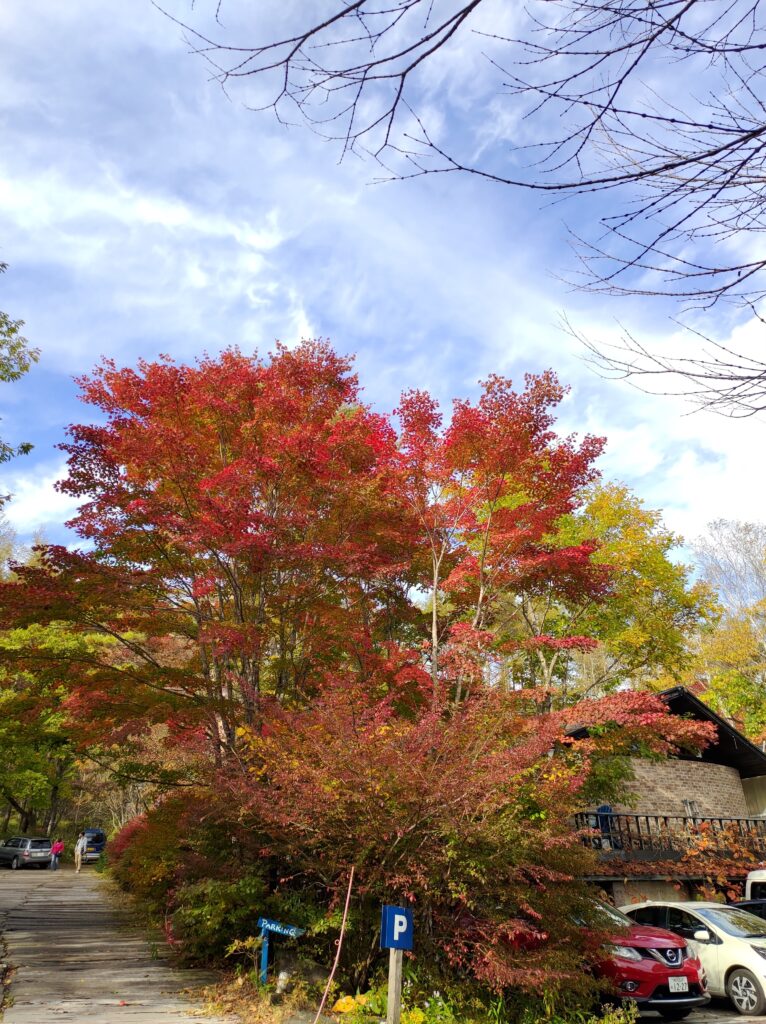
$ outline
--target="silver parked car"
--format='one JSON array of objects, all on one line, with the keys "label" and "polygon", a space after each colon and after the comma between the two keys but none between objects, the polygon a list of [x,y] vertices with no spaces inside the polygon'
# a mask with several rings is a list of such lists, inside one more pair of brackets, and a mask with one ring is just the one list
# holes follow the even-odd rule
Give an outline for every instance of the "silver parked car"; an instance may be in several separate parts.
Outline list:
[{"label": "silver parked car", "polygon": [[4,840],[0,846],[0,865],[6,864],[12,869],[17,869],[28,866],[49,867],[51,860],[51,849],[52,843],[49,838],[16,836]]}]

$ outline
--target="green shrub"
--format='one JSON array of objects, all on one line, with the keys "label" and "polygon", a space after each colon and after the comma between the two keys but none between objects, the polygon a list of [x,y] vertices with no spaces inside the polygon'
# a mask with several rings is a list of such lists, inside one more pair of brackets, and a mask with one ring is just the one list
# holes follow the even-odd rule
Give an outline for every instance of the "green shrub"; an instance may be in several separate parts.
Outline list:
[{"label": "green shrub", "polygon": [[172,918],[174,937],[180,942],[183,955],[196,961],[207,962],[223,960],[229,947],[237,940],[244,940],[258,933],[256,921],[262,915],[266,893],[265,881],[261,873],[253,871],[235,881],[206,880],[185,886],[176,892],[176,908]]}]

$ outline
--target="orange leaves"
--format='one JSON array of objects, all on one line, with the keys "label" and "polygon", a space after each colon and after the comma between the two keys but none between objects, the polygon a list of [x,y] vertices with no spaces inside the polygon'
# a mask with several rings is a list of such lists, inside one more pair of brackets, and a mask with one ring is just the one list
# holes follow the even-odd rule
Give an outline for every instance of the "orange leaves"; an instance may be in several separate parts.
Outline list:
[{"label": "orange leaves", "polygon": [[[99,665],[99,686],[110,678],[116,693],[134,684],[144,706],[153,691],[160,707],[188,702],[208,731],[213,749],[235,745],[237,726],[256,723],[263,695],[303,704],[336,675],[347,686],[374,686],[408,709],[424,699],[429,667],[432,694],[446,686],[457,700],[491,679],[501,650],[546,651],[584,650],[590,641],[576,630],[534,628],[526,646],[507,636],[498,642],[497,607],[511,593],[564,600],[573,592],[597,602],[606,594],[608,570],[593,563],[593,543],[557,547],[549,538],[560,516],[578,502],[578,490],[596,475],[593,463],[601,442],[555,437],[553,413],[564,392],[552,373],[527,378],[520,392],[498,375],[487,380],[476,402],[457,401],[448,425],[430,395],[413,391],[401,397],[399,437],[389,419],[365,407],[349,361],[322,342],[307,342],[292,351],[280,346],[268,360],[232,349],[183,367],[166,358],[124,369],[107,360],[80,383],[84,397],[105,422],[72,426],[67,444],[69,475],[60,488],[83,502],[72,526],[94,546],[84,555],[52,550],[43,570],[26,574],[23,592],[3,597],[10,620],[50,616],[111,635],[124,656]],[[428,635],[415,595],[424,592],[432,599]]]},{"label": "orange leaves", "polygon": [[[443,641],[452,624],[463,622],[483,629],[497,624],[499,615],[507,614],[507,597],[522,601],[517,615],[525,637],[551,637],[556,642],[538,642],[536,648],[557,646],[559,651],[586,649],[588,641],[567,627],[566,617],[559,614],[555,639],[548,623],[536,624],[528,606],[538,601],[554,611],[567,602],[598,603],[607,598],[610,570],[594,563],[595,541],[566,546],[556,542],[560,519],[580,505],[582,488],[597,477],[594,461],[602,450],[603,440],[587,437],[578,443],[572,438],[558,438],[553,431],[554,409],[565,392],[551,372],[525,378],[523,390],[515,391],[510,381],[495,375],[484,382],[477,402],[456,400],[447,426],[435,401],[424,392],[412,391],[403,395],[398,412],[401,424],[400,452],[405,498],[416,522],[418,583],[429,594],[431,625],[430,659],[434,689],[442,668],[448,670],[457,700],[478,680],[457,644]],[[454,669],[463,658],[466,675]],[[514,641],[512,650],[524,649]]]},{"label": "orange leaves", "polygon": [[[267,361],[232,350],[180,367],[167,359],[123,369],[108,360],[80,382],[85,401],[96,407],[105,424],[71,426],[67,445],[69,475],[60,488],[83,501],[72,526],[95,547],[85,555],[52,550],[42,570],[28,572],[22,588],[6,589],[4,607],[9,622],[58,618],[79,629],[94,628],[113,636],[124,657],[99,666],[100,683],[111,675],[111,690],[123,694],[128,680],[144,698],[154,691],[158,706],[188,701],[207,728],[212,748],[235,741],[237,724],[254,722],[261,693],[303,700],[326,674],[354,657],[362,665],[389,656],[384,645],[405,629],[413,613],[406,596],[413,576],[411,521],[401,501],[395,433],[387,419],[362,405],[349,361],[321,342],[307,342],[292,351],[282,347]],[[412,688],[422,681],[406,655],[400,667]],[[176,637],[186,658],[168,658],[163,639]]]}]

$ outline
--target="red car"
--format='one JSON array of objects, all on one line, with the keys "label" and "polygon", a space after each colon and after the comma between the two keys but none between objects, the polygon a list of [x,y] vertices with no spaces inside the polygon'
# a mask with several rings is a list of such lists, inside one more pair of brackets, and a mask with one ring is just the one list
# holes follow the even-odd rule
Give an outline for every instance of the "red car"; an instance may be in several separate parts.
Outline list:
[{"label": "red car", "polygon": [[633,1000],[640,1010],[657,1010],[666,1021],[682,1020],[695,1008],[710,1002],[705,973],[700,962],[682,938],[666,930],[637,924],[625,915],[604,903],[598,902],[593,923],[602,934],[615,930],[603,948],[607,954],[597,965],[597,974],[609,982],[615,998]]}]

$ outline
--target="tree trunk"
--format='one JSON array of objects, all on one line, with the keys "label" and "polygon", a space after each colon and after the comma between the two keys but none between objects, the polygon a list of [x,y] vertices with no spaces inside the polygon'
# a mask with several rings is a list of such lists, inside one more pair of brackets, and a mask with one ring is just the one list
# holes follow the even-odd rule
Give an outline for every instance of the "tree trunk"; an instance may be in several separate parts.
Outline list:
[{"label": "tree trunk", "polygon": [[433,564],[432,607],[431,638],[431,671],[433,691],[432,698],[435,702],[438,690],[438,661],[439,649],[438,606],[438,594],[440,563],[441,559],[437,559],[434,555]]},{"label": "tree trunk", "polygon": [[34,810],[30,808],[24,808],[23,812],[21,816],[20,830],[22,833],[26,833],[36,825],[36,814]]}]

